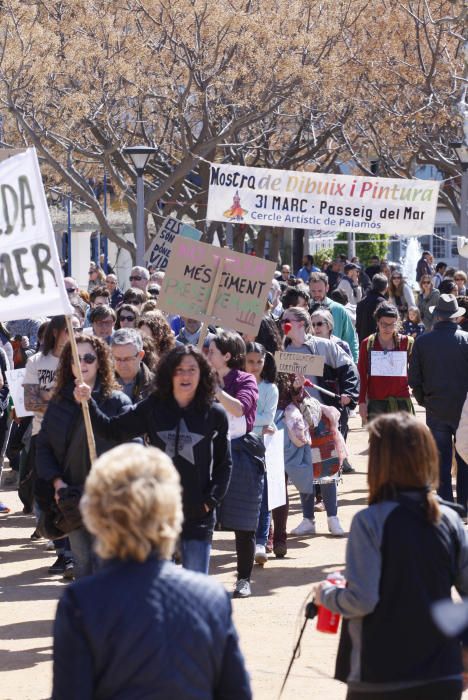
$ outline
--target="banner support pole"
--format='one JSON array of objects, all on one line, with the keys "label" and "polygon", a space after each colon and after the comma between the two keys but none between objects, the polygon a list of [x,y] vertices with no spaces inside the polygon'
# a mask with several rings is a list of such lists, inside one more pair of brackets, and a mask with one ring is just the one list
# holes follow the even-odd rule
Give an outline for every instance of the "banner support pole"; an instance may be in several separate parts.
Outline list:
[{"label": "banner support pole", "polygon": [[219,285],[223,271],[224,265],[224,258],[220,256],[219,258],[218,265],[208,303],[203,324],[197,345],[197,346],[201,351],[208,332],[208,322],[209,318],[212,314],[218,292]]},{"label": "banner support pole", "polygon": [[[97,459],[95,442],[89,410],[89,406],[87,401],[82,401],[81,404],[85,426],[88,446],[91,464]],[[73,360],[75,365],[80,383],[84,382],[82,375],[77,345],[74,330],[71,321],[71,316],[65,315],[69,339],[71,347]]]}]

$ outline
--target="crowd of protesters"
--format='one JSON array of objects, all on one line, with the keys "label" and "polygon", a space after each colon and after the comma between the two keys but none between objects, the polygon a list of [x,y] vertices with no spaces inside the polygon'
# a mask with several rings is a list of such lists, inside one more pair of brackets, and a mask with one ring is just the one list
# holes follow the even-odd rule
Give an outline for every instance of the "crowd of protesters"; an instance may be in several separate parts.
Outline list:
[{"label": "crowd of protesters", "polygon": [[[349,537],[345,590],[326,582],[317,587],[316,600],[348,618],[353,650],[361,648],[361,664],[349,648],[340,655],[339,675],[350,683],[348,698],[460,698],[462,670],[454,642],[444,644],[431,627],[429,602],[449,595],[452,583],[468,595],[468,557],[463,523],[468,501],[468,440],[462,426],[468,424],[468,332],[462,329],[468,303],[465,273],[437,263],[424,251],[415,273],[419,289],[413,289],[398,266],[373,257],[365,270],[357,258],[328,260],[318,270],[309,254],[295,275],[284,264],[273,279],[257,336],[243,336],[233,328],[207,327],[198,319],[166,314],[157,304],[165,272],[133,267],[124,292],[115,273],[105,275],[98,265],[90,263],[88,288],[83,291],[72,277],[65,277],[81,371],[75,366],[65,317],[17,320],[0,326],[0,443],[18,477],[19,494],[25,511],[35,518],[31,540],[47,539],[47,548],[57,554],[48,574],[79,580],[60,604],[56,625],[54,698],[64,697],[68,670],[74,675],[80,652],[87,659],[76,697],[92,697],[97,690],[95,665],[101,686],[133,688],[137,668],[114,675],[105,654],[97,660],[90,657],[90,638],[97,644],[113,622],[107,617],[103,589],[116,597],[128,590],[138,596],[151,589],[156,597],[146,612],[188,620],[189,598],[176,612],[169,610],[176,591],[191,586],[205,616],[211,600],[210,634],[229,650],[204,677],[198,697],[208,697],[212,683],[219,682],[220,697],[250,698],[249,684],[230,617],[230,606],[216,587],[187,573],[179,577],[175,563],[192,572],[208,575],[214,528],[234,531],[237,571],[233,598],[247,598],[256,592],[251,588],[252,567],[288,555],[288,537],[311,538],[322,526],[317,513],[326,512],[326,529],[334,538],[346,535],[339,518],[339,481],[355,471],[348,459],[346,444],[350,414],[370,423],[369,508],[356,518]],[[384,566],[408,567],[419,541],[425,542],[418,554],[419,567],[429,576],[431,551],[439,565],[440,584],[422,586],[424,597],[416,606],[427,631],[427,646],[410,667],[403,646],[391,667],[382,668],[372,646],[388,616],[395,616],[389,634],[396,647],[403,623],[392,607],[399,595],[389,573],[379,587]],[[286,503],[272,510],[268,504],[268,473],[264,437],[283,429]],[[279,350],[322,358],[324,369],[320,376],[277,373],[274,354]],[[32,418],[18,418],[9,395],[6,369],[25,368],[24,397]],[[293,529],[288,528],[288,489],[293,486],[300,494],[302,521]],[[94,466],[90,462],[82,404],[87,402],[99,458]],[[102,624],[92,619],[85,596],[102,602]],[[418,531],[400,555],[395,551],[406,526]],[[426,428],[414,418],[414,399],[426,409]],[[72,631],[77,609],[89,628]],[[430,653],[440,654],[440,666],[430,675]],[[115,590],[103,561],[117,559],[113,572]],[[418,579],[410,577],[412,596],[417,599]],[[124,648],[118,647],[111,663],[117,665]],[[452,555],[452,569],[444,575],[447,557]],[[444,552],[436,549],[440,540],[449,541]],[[454,464],[456,471],[456,493],[451,489]],[[162,635],[156,625],[147,634]],[[170,683],[161,670],[161,684]],[[169,569],[161,560],[174,559]]]}]

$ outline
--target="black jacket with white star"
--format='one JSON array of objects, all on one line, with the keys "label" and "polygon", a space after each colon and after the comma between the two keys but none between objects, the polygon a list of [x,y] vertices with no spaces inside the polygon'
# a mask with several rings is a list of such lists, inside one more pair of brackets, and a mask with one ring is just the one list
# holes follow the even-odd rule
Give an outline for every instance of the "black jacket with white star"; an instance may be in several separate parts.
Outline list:
[{"label": "black jacket with white star", "polygon": [[[152,394],[121,416],[108,417],[97,405],[93,398],[89,404],[93,427],[97,434],[122,443],[145,434],[149,443],[165,452],[172,460],[181,478],[184,518],[182,536],[187,539],[207,539],[211,537],[214,525],[214,509],[222,500],[228,488],[232,468],[227,415],[223,407],[215,402],[204,409],[192,402],[187,408],[181,408],[174,399],[163,401]],[[207,513],[205,505],[210,509]]]}]

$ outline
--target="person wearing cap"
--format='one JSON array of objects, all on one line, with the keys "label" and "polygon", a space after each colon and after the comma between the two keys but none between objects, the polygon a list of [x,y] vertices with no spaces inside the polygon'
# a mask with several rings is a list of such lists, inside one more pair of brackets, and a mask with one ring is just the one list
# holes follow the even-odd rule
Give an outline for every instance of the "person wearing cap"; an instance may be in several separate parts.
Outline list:
[{"label": "person wearing cap", "polygon": [[337,288],[345,293],[348,299],[348,301],[352,306],[356,306],[359,301],[361,301],[363,295],[361,286],[359,282],[359,273],[360,269],[359,266],[354,263],[349,263],[344,266],[344,276],[338,284]]},{"label": "person wearing cap", "polygon": [[[435,307],[429,308],[434,315],[435,322],[433,330],[418,337],[415,342],[409,369],[409,384],[418,403],[426,408],[426,422],[435,439],[440,454],[440,482],[438,492],[441,497],[449,501],[453,501],[451,475],[453,443],[468,390],[468,333],[458,327],[457,322],[465,313],[465,309],[459,307],[455,296],[450,294],[441,294]],[[468,496],[468,465],[457,452],[455,444],[455,454],[457,462],[457,502],[466,509]]]}]

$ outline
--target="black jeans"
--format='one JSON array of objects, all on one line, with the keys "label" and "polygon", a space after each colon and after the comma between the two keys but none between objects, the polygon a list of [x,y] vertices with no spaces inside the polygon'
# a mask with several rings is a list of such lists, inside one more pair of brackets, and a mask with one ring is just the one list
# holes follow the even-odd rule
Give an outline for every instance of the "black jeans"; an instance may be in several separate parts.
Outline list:
[{"label": "black jeans", "polygon": [[237,575],[238,579],[245,579],[250,580],[250,578],[254,562],[255,552],[255,531],[241,531],[235,530],[235,538],[237,558]]},{"label": "black jeans", "polygon": [[460,700],[462,693],[462,685],[461,681],[441,681],[396,691],[385,691],[365,692],[349,690],[345,700]]}]

